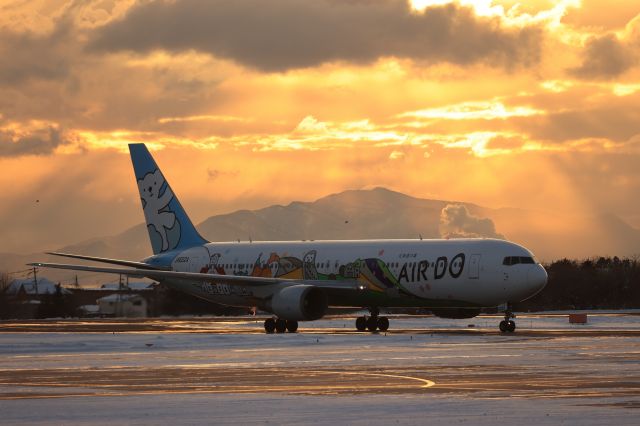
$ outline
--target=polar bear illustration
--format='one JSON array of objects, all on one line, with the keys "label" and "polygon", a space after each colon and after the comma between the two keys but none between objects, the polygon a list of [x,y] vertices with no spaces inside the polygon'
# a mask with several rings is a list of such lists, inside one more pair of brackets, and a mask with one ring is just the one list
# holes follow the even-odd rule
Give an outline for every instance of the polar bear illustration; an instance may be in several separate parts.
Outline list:
[{"label": "polar bear illustration", "polygon": [[[148,227],[152,227],[157,232],[161,239],[161,252],[165,251],[169,249],[169,240],[167,234],[167,230],[173,228],[176,223],[176,215],[170,211],[163,211],[169,204],[174,196],[168,185],[165,185],[165,179],[158,168],[152,173],[147,173],[144,178],[138,181],[138,185],[146,221]],[[162,188],[165,189],[161,194]]]},{"label": "polar bear illustration", "polygon": [[303,279],[318,280],[318,273],[316,267],[315,261],[316,255],[316,250],[312,250],[308,252],[303,256]]}]

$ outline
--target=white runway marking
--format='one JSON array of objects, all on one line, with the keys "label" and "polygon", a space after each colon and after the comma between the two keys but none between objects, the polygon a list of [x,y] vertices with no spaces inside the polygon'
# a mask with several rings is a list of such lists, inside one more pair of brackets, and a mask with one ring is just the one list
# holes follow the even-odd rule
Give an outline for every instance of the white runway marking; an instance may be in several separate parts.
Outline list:
[{"label": "white runway marking", "polygon": [[343,375],[360,375],[376,377],[384,377],[404,379],[417,381],[422,383],[421,388],[428,388],[434,386],[436,383],[430,380],[416,377],[381,373],[350,372],[326,371],[314,371],[314,373],[334,374]]}]

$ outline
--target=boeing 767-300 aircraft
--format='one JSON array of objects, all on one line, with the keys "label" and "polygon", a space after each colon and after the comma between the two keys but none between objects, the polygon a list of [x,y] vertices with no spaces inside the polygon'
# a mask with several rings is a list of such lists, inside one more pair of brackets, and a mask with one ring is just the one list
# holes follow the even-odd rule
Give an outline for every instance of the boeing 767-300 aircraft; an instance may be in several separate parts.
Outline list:
[{"label": "boeing 767-300 aircraft", "polygon": [[450,239],[265,242],[234,242],[210,243],[199,234],[144,144],[130,144],[129,148],[154,255],[139,262],[63,253],[50,254],[117,265],[105,267],[51,263],[34,263],[30,266],[99,272],[151,278],[173,288],[219,304],[238,307],[257,308],[274,314],[263,323],[266,333],[297,332],[299,322],[321,319],[330,307],[368,308],[371,315],[358,317],[355,326],[360,331],[388,330],[389,319],[379,315],[379,308],[394,307],[411,307],[428,308],[436,315],[448,318],[469,318],[478,315],[482,309],[507,304],[504,320],[499,325],[501,332],[512,332],[516,329],[510,304],[529,298],[546,286],[547,274],[528,249],[511,242],[494,239]]}]

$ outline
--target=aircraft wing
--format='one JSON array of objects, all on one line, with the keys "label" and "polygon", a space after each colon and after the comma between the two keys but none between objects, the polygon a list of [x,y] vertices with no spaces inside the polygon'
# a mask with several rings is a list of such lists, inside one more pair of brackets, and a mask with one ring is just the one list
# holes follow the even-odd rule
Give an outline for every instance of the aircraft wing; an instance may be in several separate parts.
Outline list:
[{"label": "aircraft wing", "polygon": [[207,281],[232,285],[244,285],[257,286],[290,283],[308,284],[327,289],[338,290],[364,290],[364,286],[356,281],[337,281],[288,279],[261,277],[224,275],[216,274],[143,269],[139,268],[126,268],[98,267],[82,265],[51,263],[33,262],[28,264],[29,266],[91,272],[108,273],[136,277],[145,277],[157,280],[170,279],[180,279],[200,282]]}]

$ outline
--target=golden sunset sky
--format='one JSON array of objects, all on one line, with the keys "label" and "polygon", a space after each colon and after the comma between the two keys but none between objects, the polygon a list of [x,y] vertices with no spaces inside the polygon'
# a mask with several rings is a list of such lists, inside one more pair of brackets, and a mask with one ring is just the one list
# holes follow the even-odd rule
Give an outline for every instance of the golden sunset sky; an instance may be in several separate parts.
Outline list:
[{"label": "golden sunset sky", "polygon": [[88,238],[113,234],[144,221],[126,144],[145,141],[196,223],[213,214],[295,201],[309,201],[343,190],[382,186],[417,197],[470,202],[493,208],[507,207],[586,214],[612,213],[640,229],[640,2],[628,0],[511,1],[381,0],[236,0],[108,1],[25,0],[0,2],[0,220],[1,252],[44,251]]}]

